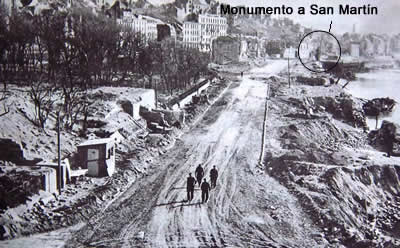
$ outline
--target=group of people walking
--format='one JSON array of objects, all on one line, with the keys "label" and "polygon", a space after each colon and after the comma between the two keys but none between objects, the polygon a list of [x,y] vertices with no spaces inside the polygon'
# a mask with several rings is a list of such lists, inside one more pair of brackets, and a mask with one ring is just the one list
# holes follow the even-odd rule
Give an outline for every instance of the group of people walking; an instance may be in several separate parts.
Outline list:
[{"label": "group of people walking", "polygon": [[196,183],[197,182],[202,192],[202,203],[204,203],[208,201],[209,196],[209,192],[211,189],[216,187],[216,183],[218,176],[218,172],[215,165],[210,171],[210,176],[211,186],[207,181],[205,177],[203,180],[204,174],[204,170],[200,163],[195,170],[195,174],[196,180],[192,175],[192,173],[189,173],[189,177],[187,179],[187,200],[190,202],[193,198],[195,185]]}]

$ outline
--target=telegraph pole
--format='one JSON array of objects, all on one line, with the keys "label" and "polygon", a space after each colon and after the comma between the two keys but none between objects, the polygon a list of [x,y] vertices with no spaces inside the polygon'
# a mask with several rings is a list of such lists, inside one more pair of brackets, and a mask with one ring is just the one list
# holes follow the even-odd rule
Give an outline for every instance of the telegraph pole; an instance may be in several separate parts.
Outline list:
[{"label": "telegraph pole", "polygon": [[157,81],[158,80],[154,79],[155,85],[155,108],[158,109],[158,103],[157,105],[158,100],[157,89]]},{"label": "telegraph pole", "polygon": [[61,184],[62,176],[61,159],[61,152],[60,135],[60,111],[58,111],[57,116],[57,135],[58,153],[58,175],[59,175],[57,179],[58,180],[59,194],[60,196],[61,194],[61,190],[62,182]]},{"label": "telegraph pole", "polygon": [[288,79],[289,89],[291,87],[290,76],[290,72],[289,59],[290,59],[288,55]]}]

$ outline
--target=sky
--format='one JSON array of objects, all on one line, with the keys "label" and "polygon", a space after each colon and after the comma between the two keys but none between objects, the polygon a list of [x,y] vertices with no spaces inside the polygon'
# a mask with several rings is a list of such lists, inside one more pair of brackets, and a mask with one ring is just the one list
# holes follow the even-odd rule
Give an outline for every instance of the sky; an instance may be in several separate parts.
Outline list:
[{"label": "sky", "polygon": [[[233,6],[237,5],[273,7],[283,5],[290,6],[296,11],[298,7],[306,7],[306,15],[300,15],[294,14],[285,16],[290,18],[304,26],[310,27],[314,30],[329,30],[329,26],[332,20],[332,27],[331,31],[337,33],[351,32],[355,23],[356,32],[367,33],[371,32],[378,33],[390,33],[388,34],[400,33],[400,0],[217,0],[220,2],[229,4]],[[349,16],[339,15],[338,12],[339,4],[348,4],[356,7],[369,4],[378,7],[378,15],[371,16],[365,15]],[[311,3],[319,6],[334,7],[335,11],[335,15],[311,15],[309,12]],[[147,0],[154,4],[161,4],[170,2],[174,0]]]}]

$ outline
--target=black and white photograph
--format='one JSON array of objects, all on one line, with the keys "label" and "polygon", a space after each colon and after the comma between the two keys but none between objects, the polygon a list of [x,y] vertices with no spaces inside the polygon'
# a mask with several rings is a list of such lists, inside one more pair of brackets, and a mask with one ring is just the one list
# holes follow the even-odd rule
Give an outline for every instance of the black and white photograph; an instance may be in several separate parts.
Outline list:
[{"label": "black and white photograph", "polygon": [[0,0],[0,248],[207,248],[400,248],[400,63],[400,1],[395,0],[34,0]]}]

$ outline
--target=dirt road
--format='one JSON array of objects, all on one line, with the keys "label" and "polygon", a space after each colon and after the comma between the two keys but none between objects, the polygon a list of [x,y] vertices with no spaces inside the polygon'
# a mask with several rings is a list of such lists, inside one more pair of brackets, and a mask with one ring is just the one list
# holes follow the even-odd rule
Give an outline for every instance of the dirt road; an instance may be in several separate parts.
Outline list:
[{"label": "dirt road", "polygon": [[[73,239],[67,242],[67,246],[114,247],[294,247],[318,247],[312,237],[315,232],[306,213],[302,211],[295,197],[289,194],[287,189],[263,172],[257,167],[261,146],[263,118],[266,94],[266,84],[250,78],[278,72],[286,67],[285,61],[275,61],[264,68],[251,71],[238,82],[233,83],[227,91],[192,129],[179,140],[174,148],[155,162],[147,176],[139,180],[105,211],[75,234]],[[196,185],[194,200],[186,203],[186,179],[189,172],[193,173],[199,163],[203,163],[208,180],[210,168],[215,164],[219,172],[217,187],[211,191],[209,203],[201,204],[201,192]]]}]

